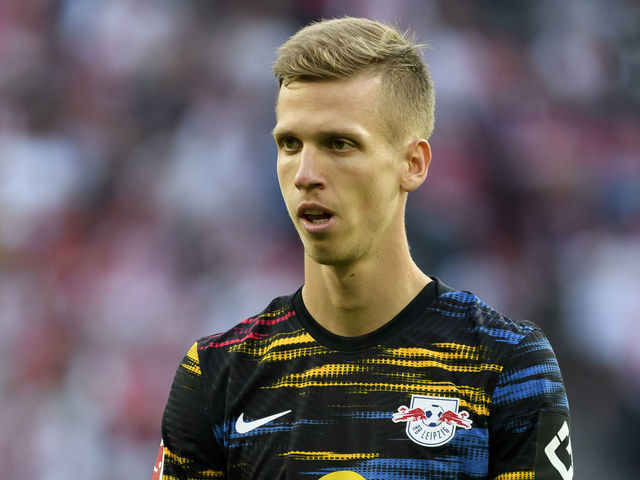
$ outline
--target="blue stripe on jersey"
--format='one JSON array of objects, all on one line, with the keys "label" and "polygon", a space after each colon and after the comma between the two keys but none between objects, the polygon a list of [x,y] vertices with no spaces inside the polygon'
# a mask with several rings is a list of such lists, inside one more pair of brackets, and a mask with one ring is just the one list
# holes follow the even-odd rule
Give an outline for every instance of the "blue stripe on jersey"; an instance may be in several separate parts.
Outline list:
[{"label": "blue stripe on jersey", "polygon": [[480,300],[477,296],[469,292],[459,291],[454,292],[447,292],[440,295],[440,298],[450,298],[464,304],[478,303],[481,306],[486,306],[486,304]]},{"label": "blue stripe on jersey", "polygon": [[451,317],[462,318],[468,315],[465,311],[458,312],[452,311],[450,306],[444,304],[444,307],[449,307],[444,309],[442,305],[437,304],[437,305],[429,307],[427,310],[435,312],[441,315]]},{"label": "blue stripe on jersey", "polygon": [[535,423],[533,423],[529,417],[521,417],[514,417],[507,419],[502,423],[502,427],[506,430],[516,433],[522,433],[535,428]]},{"label": "blue stripe on jersey", "polygon": [[376,411],[354,411],[344,415],[349,418],[364,419],[376,420],[381,419],[391,419],[396,412]]},{"label": "blue stripe on jersey", "polygon": [[491,310],[489,306],[473,294],[466,292],[448,292],[441,295],[433,305],[428,307],[427,309],[441,314],[441,315],[458,318],[469,316],[469,310],[474,308]]},{"label": "blue stripe on jersey", "polygon": [[553,395],[559,402],[554,406],[559,407],[568,408],[568,404],[562,383],[553,381],[546,379],[536,379],[509,385],[496,387],[492,400],[497,405],[502,405],[515,402],[529,398],[549,395]]},{"label": "blue stripe on jersey", "polygon": [[472,476],[485,476],[488,474],[489,454],[488,443],[489,445],[489,432],[487,428],[475,427],[469,430],[457,429],[454,438],[450,443],[451,447],[455,449],[459,452],[458,457],[469,463],[469,467],[465,470]]},{"label": "blue stripe on jersey", "polygon": [[514,352],[515,355],[521,355],[526,354],[532,352],[546,350],[553,352],[552,346],[547,338],[537,338],[533,341],[523,342],[523,344],[518,346],[518,352]]},{"label": "blue stripe on jersey", "polygon": [[229,437],[227,433],[231,430],[231,421],[228,421],[217,424],[213,426],[213,433],[215,438],[219,444],[219,445],[223,445],[226,450],[229,446]]},{"label": "blue stripe on jersey", "polygon": [[512,344],[516,344],[520,342],[532,329],[525,328],[523,333],[517,333],[510,330],[495,328],[490,328],[484,327],[480,325],[476,325],[470,330],[473,334],[479,332],[490,336],[496,339],[497,342],[502,342]]},{"label": "blue stripe on jersey", "polygon": [[505,384],[524,379],[528,377],[534,377],[539,375],[548,376],[554,374],[560,376],[560,371],[559,366],[554,357],[553,361],[549,361],[546,363],[532,366],[512,372],[504,373],[501,378],[501,383]]},{"label": "blue stripe on jersey", "polygon": [[454,438],[449,444],[454,449],[458,452],[456,456],[464,461],[469,466],[462,471],[472,476],[479,476],[483,477],[488,474],[489,454],[488,443],[489,445],[489,432],[487,428],[475,427],[469,430],[457,429]]},{"label": "blue stripe on jersey", "polygon": [[477,454],[480,455],[488,455],[488,451],[487,449],[489,433],[487,428],[474,427],[468,430],[457,428],[454,438],[448,443],[453,447],[459,449],[474,449],[481,446],[482,451]]},{"label": "blue stripe on jersey", "polygon": [[[230,439],[249,439],[250,437],[274,433],[276,432],[291,431],[300,425],[307,424],[320,425],[333,423],[329,421],[325,421],[304,419],[301,419],[291,423],[281,424],[271,424],[259,427],[247,433],[239,433],[235,430],[235,426],[231,431]],[[234,443],[233,447],[238,447]]]}]

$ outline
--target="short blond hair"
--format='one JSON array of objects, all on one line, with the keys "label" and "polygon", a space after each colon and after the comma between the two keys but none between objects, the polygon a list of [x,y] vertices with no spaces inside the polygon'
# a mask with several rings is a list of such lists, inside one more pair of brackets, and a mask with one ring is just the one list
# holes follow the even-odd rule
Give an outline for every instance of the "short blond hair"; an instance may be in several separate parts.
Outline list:
[{"label": "short blond hair", "polygon": [[421,56],[421,45],[417,45],[408,35],[391,26],[364,18],[345,17],[315,22],[301,29],[279,48],[273,70],[281,87],[293,82],[316,81],[352,78],[362,74],[380,75],[381,81],[381,116],[392,138],[401,138],[411,134],[428,139],[433,130],[435,97],[432,79],[428,68]]}]

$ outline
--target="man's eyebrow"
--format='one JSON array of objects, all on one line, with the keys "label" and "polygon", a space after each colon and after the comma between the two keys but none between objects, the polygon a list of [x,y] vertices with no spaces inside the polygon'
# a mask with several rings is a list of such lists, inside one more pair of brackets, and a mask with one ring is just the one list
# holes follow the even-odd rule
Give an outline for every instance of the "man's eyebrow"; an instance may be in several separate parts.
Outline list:
[{"label": "man's eyebrow", "polygon": [[[331,129],[316,131],[313,135],[320,138],[347,137],[361,138],[365,135],[357,129],[349,128],[331,128]],[[271,135],[275,137],[276,136],[282,137],[283,136],[297,136],[296,133],[289,129],[283,129],[279,130],[277,126],[272,130]]]},{"label": "man's eyebrow", "polygon": [[278,130],[278,126],[274,127],[272,131],[271,130],[271,135],[275,137],[276,136],[285,136],[293,135],[291,131],[287,130]]}]

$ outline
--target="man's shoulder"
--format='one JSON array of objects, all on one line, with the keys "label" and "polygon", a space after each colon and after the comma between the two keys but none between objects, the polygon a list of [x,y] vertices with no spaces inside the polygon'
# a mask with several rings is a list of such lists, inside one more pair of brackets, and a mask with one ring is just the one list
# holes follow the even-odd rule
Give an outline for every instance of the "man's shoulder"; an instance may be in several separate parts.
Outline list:
[{"label": "man's shoulder", "polygon": [[541,331],[535,323],[528,321],[516,321],[489,305],[475,294],[469,291],[455,289],[440,283],[438,290],[439,294],[429,309],[445,317],[456,319],[460,322],[460,328],[467,334],[484,337],[488,340],[506,344],[516,344],[533,331]]},{"label": "man's shoulder", "polygon": [[202,337],[197,342],[199,352],[222,349],[227,351],[234,346],[238,346],[246,342],[259,341],[264,341],[278,333],[289,329],[288,320],[296,314],[293,305],[293,299],[296,293],[293,293],[273,298],[262,311],[241,321],[226,331]]}]

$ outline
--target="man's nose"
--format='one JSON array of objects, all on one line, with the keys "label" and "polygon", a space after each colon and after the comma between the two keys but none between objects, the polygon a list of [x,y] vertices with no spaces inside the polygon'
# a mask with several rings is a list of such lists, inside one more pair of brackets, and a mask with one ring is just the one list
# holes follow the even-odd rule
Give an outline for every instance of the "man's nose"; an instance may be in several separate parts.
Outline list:
[{"label": "man's nose", "polygon": [[315,188],[323,188],[325,184],[324,178],[321,172],[321,161],[322,163],[321,153],[312,147],[304,146],[300,153],[300,158],[294,181],[296,188],[303,190],[307,190]]}]

